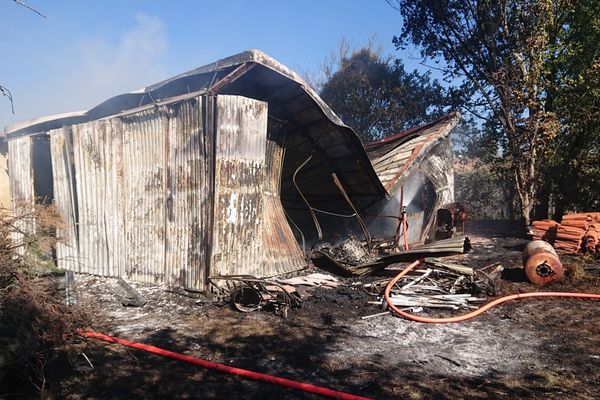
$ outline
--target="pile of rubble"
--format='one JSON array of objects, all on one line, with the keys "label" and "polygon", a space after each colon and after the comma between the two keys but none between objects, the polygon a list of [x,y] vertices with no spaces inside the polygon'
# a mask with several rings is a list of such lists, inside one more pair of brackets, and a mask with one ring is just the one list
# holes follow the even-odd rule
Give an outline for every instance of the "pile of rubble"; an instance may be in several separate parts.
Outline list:
[{"label": "pile of rubble", "polygon": [[429,256],[441,256],[467,253],[471,248],[469,239],[465,236],[457,236],[449,239],[439,240],[428,244],[415,246],[414,248],[377,257],[370,253],[366,245],[352,236],[346,239],[331,244],[327,242],[319,242],[313,246],[311,258],[313,264],[319,268],[345,276],[359,276],[372,275],[383,270],[389,265],[399,262],[410,261]]},{"label": "pile of rubble", "polygon": [[[503,268],[498,262],[483,268],[475,269],[465,265],[450,263],[436,258],[425,258],[424,268],[417,269],[395,284],[391,291],[390,297],[393,304],[399,307],[405,307],[405,310],[415,313],[421,312],[424,308],[457,310],[478,308],[475,304],[486,301],[486,297],[495,295],[494,281],[499,277]],[[391,279],[383,279],[362,285],[366,292],[377,299],[368,303],[385,305],[383,298],[383,292]],[[385,314],[380,313],[363,317],[363,319]]]},{"label": "pile of rubble", "polygon": [[567,253],[575,254],[584,251],[590,253],[595,253],[600,252],[600,212],[591,212],[587,213],[578,213],[568,214],[563,217],[560,223],[553,220],[542,220],[533,222],[532,236],[534,240],[543,240],[553,245],[554,249]]}]

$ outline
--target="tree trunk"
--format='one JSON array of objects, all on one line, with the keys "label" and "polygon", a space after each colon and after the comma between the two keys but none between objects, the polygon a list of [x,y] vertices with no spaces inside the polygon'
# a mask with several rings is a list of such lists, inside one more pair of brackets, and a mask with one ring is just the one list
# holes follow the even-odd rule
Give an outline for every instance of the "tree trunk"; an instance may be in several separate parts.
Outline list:
[{"label": "tree trunk", "polygon": [[546,219],[549,217],[550,195],[550,191],[548,185],[544,185],[544,186],[540,191],[538,195],[538,203],[534,210],[534,218],[537,220]]},{"label": "tree trunk", "polygon": [[531,168],[526,175],[517,169],[520,167],[518,165],[513,167],[515,170],[516,191],[519,197],[520,203],[521,216],[524,222],[524,228],[526,229],[530,226],[531,220],[531,212],[533,208],[534,200],[534,184],[531,179],[525,180],[522,175],[528,176],[531,171]]},{"label": "tree trunk", "polygon": [[523,196],[521,196],[522,201],[521,202],[521,210],[524,221],[525,228],[529,227],[531,223],[531,219],[530,217],[532,209],[532,202],[528,193],[523,193]]}]

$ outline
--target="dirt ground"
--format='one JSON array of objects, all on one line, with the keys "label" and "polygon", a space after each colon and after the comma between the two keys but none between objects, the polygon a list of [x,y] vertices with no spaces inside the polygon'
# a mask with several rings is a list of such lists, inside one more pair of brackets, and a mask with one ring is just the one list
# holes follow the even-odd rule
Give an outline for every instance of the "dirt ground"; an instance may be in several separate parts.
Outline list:
[{"label": "dirt ground", "polygon": [[[445,398],[527,398],[600,399],[600,308],[597,301],[557,299],[524,300],[503,305],[473,320],[456,324],[419,324],[389,315],[363,320],[359,317],[382,311],[378,306],[366,304],[370,299],[358,283],[367,279],[343,279],[344,285],[336,289],[316,289],[299,310],[291,310],[287,319],[262,311],[245,314],[231,310],[227,305],[209,303],[165,291],[161,286],[133,285],[150,301],[143,308],[123,307],[110,290],[113,280],[78,275],[76,283],[80,302],[93,316],[92,329],[129,340],[139,341],[216,362],[280,376],[364,396],[383,399],[403,398],[418,399]],[[300,399],[318,397],[294,390],[233,377],[117,345],[90,340],[78,343],[79,354],[70,359],[55,360],[48,368],[48,385],[51,397],[70,399],[189,398],[208,399]],[[477,227],[467,230],[474,249],[457,259],[477,268],[499,260],[507,270],[498,283],[499,295],[540,290],[524,281],[520,265],[520,253],[527,241]],[[569,271],[565,280],[541,289],[551,291],[600,292],[600,276],[583,272],[583,264],[598,265],[598,261],[573,257],[562,257]]]}]

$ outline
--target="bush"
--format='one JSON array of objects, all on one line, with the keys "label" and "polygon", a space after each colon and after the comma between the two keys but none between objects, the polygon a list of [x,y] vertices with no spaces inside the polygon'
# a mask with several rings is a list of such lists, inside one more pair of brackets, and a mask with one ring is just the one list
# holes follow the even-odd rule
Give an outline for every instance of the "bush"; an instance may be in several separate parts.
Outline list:
[{"label": "bush", "polygon": [[76,308],[68,307],[58,295],[56,287],[51,280],[44,276],[48,269],[53,267],[52,250],[56,242],[56,228],[60,226],[61,220],[52,206],[36,206],[29,212],[13,217],[4,212],[0,218],[0,396],[4,391],[7,376],[17,376],[33,384],[43,395],[45,383],[44,372],[45,366],[56,351],[64,346],[77,327],[82,326],[84,319]]}]

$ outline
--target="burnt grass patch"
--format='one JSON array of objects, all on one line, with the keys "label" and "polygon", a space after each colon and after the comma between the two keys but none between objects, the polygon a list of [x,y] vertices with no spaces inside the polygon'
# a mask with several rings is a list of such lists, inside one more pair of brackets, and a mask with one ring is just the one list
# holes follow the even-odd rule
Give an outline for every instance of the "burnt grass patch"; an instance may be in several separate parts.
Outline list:
[{"label": "burnt grass patch", "polygon": [[[462,398],[474,399],[519,398],[594,399],[600,397],[600,310],[596,301],[569,299],[524,300],[503,305],[471,321],[447,325],[423,325],[388,315],[362,321],[361,316],[382,312],[380,306],[367,304],[372,298],[365,293],[359,283],[382,278],[343,278],[345,285],[335,289],[318,289],[285,319],[264,311],[245,314],[234,311],[226,304],[205,303],[150,287],[135,286],[150,301],[142,308],[123,307],[106,289],[106,279],[78,277],[80,304],[94,316],[90,328],[111,335],[145,343],[212,361],[327,387],[354,394],[383,399],[407,398],[411,399]],[[113,344],[82,339],[75,343],[76,354],[85,353],[93,367],[82,357],[53,361],[47,377],[49,397],[72,399],[187,398],[196,399],[310,399],[319,397],[294,390],[231,376]],[[496,283],[497,295],[542,290],[519,278],[520,249],[525,241],[514,237],[482,235],[473,232],[473,252],[455,259],[477,268],[499,260],[507,271]],[[574,272],[543,290],[600,293],[599,277],[584,270],[584,266],[598,265],[598,260],[564,256],[563,263]]]}]

